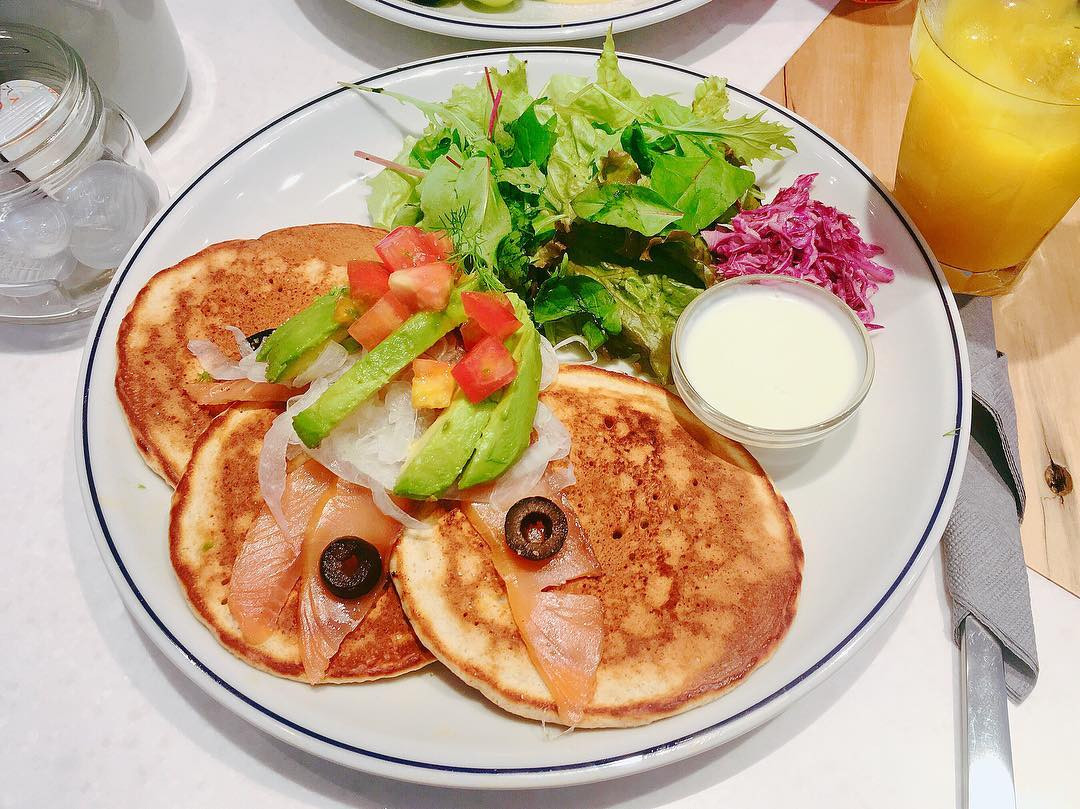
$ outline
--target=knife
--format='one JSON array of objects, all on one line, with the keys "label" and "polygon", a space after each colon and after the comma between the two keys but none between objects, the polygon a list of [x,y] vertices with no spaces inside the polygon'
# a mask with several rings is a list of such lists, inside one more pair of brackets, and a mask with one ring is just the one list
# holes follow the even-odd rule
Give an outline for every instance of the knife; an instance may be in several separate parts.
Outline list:
[{"label": "knife", "polygon": [[963,764],[963,806],[967,809],[1015,809],[1016,805],[1002,648],[998,641],[976,617],[969,615],[964,621],[961,640],[961,700],[965,741],[965,756]]}]

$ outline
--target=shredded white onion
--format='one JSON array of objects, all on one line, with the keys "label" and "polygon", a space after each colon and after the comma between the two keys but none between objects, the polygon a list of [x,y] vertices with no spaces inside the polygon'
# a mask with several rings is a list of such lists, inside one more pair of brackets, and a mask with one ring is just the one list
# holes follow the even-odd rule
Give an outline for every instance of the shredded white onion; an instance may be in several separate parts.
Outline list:
[{"label": "shredded white onion", "polygon": [[568,463],[557,467],[550,467],[546,473],[546,482],[554,492],[559,492],[576,484],[576,475],[572,464]]},{"label": "shredded white onion", "polygon": [[540,350],[542,365],[541,371],[540,390],[546,390],[555,380],[559,371],[559,359],[555,348],[545,336],[541,334],[539,337],[540,341]]},{"label": "shredded white onion", "polygon": [[571,364],[594,365],[598,360],[598,356],[596,352],[590,348],[586,340],[580,335],[572,335],[561,341],[553,347],[556,352],[560,351],[575,343],[580,344],[588,354],[590,358],[588,360],[578,359],[573,359],[566,364]]},{"label": "shredded white onion", "polygon": [[374,397],[361,405],[326,437],[317,448],[307,450],[310,455],[340,477],[372,491],[374,501],[379,510],[409,528],[425,530],[427,526],[409,515],[394,503],[387,491],[393,488],[407,457],[409,448],[426,425],[411,405],[411,383],[398,381],[388,385],[382,397]]},{"label": "shredded white onion", "polygon": [[235,341],[242,358],[255,353],[243,331],[236,326],[226,325],[223,328],[231,333]]},{"label": "shredded white onion", "polygon": [[457,363],[466,353],[463,347],[459,344],[457,340],[449,337],[443,337],[429,352],[435,360],[453,365]]},{"label": "shredded white onion", "polygon": [[224,329],[230,332],[234,339],[241,356],[240,362],[234,362],[212,342],[207,340],[193,340],[188,342],[188,349],[197,359],[205,371],[217,381],[245,379],[255,382],[266,382],[266,362],[256,362],[256,353],[251,347],[242,331],[234,326],[225,325]]},{"label": "shredded white onion", "polygon": [[285,488],[289,446],[294,435],[292,417],[287,411],[275,418],[271,426],[264,436],[259,458],[258,473],[261,494],[276,522],[284,533],[288,534],[288,526],[282,503]]},{"label": "shredded white onion", "polygon": [[570,435],[565,427],[544,403],[539,402],[533,424],[538,437],[525,451],[517,461],[498,478],[488,500],[497,507],[508,508],[533,490],[543,476],[550,462],[569,456],[571,442]]},{"label": "shredded white onion", "polygon": [[209,340],[197,339],[189,341],[188,349],[196,358],[206,373],[218,381],[243,379],[247,378],[246,370],[226,356],[218,346]]},{"label": "shredded white onion", "polygon": [[388,385],[382,397],[373,397],[359,406],[323,440],[317,450],[312,450],[311,454],[330,468],[332,458],[347,463],[359,473],[375,481],[383,488],[392,488],[400,474],[410,446],[419,434],[417,413],[412,407],[410,385],[406,382],[395,382]]},{"label": "shredded white onion", "polygon": [[299,387],[310,383],[319,378],[328,376],[340,369],[348,359],[349,353],[343,346],[331,339],[312,363],[294,378],[293,384]]},{"label": "shredded white onion", "polygon": [[390,497],[388,491],[379,481],[364,473],[352,463],[324,449],[325,442],[320,447],[309,451],[312,456],[339,477],[352,483],[368,488],[372,493],[374,503],[379,510],[407,528],[424,531],[431,529],[428,525],[414,518],[396,505]]},{"label": "shredded white onion", "polygon": [[417,423],[417,411],[412,407],[411,394],[411,384],[407,382],[394,382],[387,386],[384,397],[385,413],[386,422],[389,426],[378,445],[378,456],[381,461],[397,466],[396,474],[400,472],[408,453],[408,449],[418,436]]},{"label": "shredded white onion", "polygon": [[265,436],[259,458],[258,473],[261,495],[282,531],[288,534],[288,527],[282,505],[290,444],[300,444],[292,424],[293,416],[316,401],[330,385],[324,380],[318,380],[304,393],[289,400],[285,411],[275,419]]},{"label": "shredded white onion", "polygon": [[360,360],[363,355],[363,351],[359,351],[348,356],[344,364],[335,371],[325,377],[329,383],[333,383],[343,376]]}]

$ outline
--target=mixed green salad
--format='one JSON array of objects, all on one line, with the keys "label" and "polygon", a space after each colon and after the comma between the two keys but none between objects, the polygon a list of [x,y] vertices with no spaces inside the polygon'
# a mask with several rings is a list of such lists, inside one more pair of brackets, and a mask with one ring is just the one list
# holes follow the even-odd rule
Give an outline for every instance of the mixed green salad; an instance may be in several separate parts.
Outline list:
[{"label": "mixed green salad", "polygon": [[552,343],[577,334],[592,350],[602,345],[615,356],[638,356],[662,381],[669,378],[671,332],[682,309],[713,280],[713,259],[700,233],[760,205],[761,195],[751,165],[758,160],[779,158],[795,147],[786,127],[756,116],[730,117],[726,81],[715,76],[699,83],[688,106],[666,95],[643,95],[620,70],[610,33],[592,79],[573,75],[554,75],[537,96],[529,90],[526,63],[511,56],[506,72],[489,69],[475,86],[457,85],[443,104],[420,100],[385,89],[352,85],[355,89],[385,95],[417,107],[429,120],[421,136],[408,138],[394,161],[357,152],[387,167],[372,180],[368,207],[375,224],[389,229],[406,224],[449,234],[459,265],[485,288],[516,293]]}]

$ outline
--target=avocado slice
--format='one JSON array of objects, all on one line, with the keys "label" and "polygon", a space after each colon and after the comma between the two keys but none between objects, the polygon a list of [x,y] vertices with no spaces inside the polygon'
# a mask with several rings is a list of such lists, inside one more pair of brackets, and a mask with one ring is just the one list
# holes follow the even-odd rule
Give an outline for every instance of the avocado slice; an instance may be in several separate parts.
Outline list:
[{"label": "avocado slice", "polygon": [[529,444],[538,401],[542,362],[540,351],[539,335],[526,312],[524,317],[518,316],[524,324],[516,336],[519,340],[512,352],[518,368],[517,375],[504,392],[476,445],[475,453],[465,466],[458,481],[458,487],[463,489],[490,481],[499,476],[519,458]]},{"label": "avocado slice", "polygon": [[277,382],[292,376],[299,372],[298,364],[305,356],[310,360],[334,334],[341,330],[342,325],[335,317],[338,303],[345,295],[346,289],[342,287],[333,290],[315,300],[312,304],[287,320],[263,341],[257,353],[257,360],[268,362],[266,375],[268,382]]},{"label": "avocado slice", "polygon": [[476,288],[478,281],[470,279],[452,291],[447,309],[441,312],[420,312],[414,315],[365,355],[334,383],[311,405],[293,418],[293,426],[298,436],[306,446],[314,448],[353,410],[383,387],[414,359],[433,345],[444,335],[466,320],[460,293]]},{"label": "avocado slice", "polygon": [[393,490],[397,494],[415,499],[424,499],[437,496],[451,486],[472,454],[496,405],[492,397],[473,404],[458,390],[449,406],[411,447],[409,455]]}]

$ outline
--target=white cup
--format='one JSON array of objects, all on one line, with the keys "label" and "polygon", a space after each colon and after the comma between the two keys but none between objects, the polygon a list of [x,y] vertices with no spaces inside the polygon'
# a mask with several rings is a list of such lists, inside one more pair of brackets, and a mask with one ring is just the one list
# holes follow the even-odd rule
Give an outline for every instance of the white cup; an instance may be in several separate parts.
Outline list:
[{"label": "white cup", "polygon": [[187,70],[183,48],[164,0],[0,0],[0,20],[36,25],[56,33],[79,53],[99,88],[131,118],[144,140],[160,129],[176,110],[186,88]]}]

